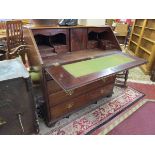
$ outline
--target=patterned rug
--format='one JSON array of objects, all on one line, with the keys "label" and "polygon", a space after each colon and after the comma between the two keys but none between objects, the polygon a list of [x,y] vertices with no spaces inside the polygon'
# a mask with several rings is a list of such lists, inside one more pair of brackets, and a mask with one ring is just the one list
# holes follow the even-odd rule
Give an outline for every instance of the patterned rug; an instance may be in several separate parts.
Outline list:
[{"label": "patterned rug", "polygon": [[[92,107],[90,111],[84,110],[86,111],[81,114],[83,115],[73,114],[77,116],[78,117],[72,116],[70,116],[69,121],[65,123],[59,122],[47,132],[41,133],[39,134],[54,135],[78,135],[91,134],[97,128],[106,123],[115,117],[129,107],[134,103],[140,99],[144,96],[144,94],[130,87],[127,88],[122,90],[120,90],[120,91],[117,95],[109,100],[109,101],[105,99],[101,100],[96,106],[95,104],[93,109]],[[116,87],[114,91],[119,91],[117,90],[121,88],[119,88],[116,90]],[[70,119],[73,117],[75,119]]]},{"label": "patterned rug", "polygon": [[[107,134],[114,128],[127,118],[140,108],[141,106],[149,101],[153,101],[154,103],[155,99],[155,85],[150,83],[151,84],[139,83],[128,82],[128,86],[129,86],[137,90],[139,90],[146,95],[142,98],[143,99],[139,101],[134,104],[129,108],[123,112],[119,115],[114,118],[114,119],[110,121],[106,124],[101,126],[95,130],[92,134],[96,135],[97,134]],[[134,131],[133,129],[132,133],[127,133],[126,131],[126,134],[138,134],[138,131],[137,133],[133,133]],[[147,133],[151,132],[148,129]],[[120,132],[120,134],[123,134],[123,132]],[[104,132],[101,132],[102,131]],[[118,132],[117,133],[118,135]],[[140,132],[139,133],[140,135]],[[144,132],[143,133],[144,135]]]},{"label": "patterned rug", "polygon": [[136,104],[133,105],[129,108],[116,117],[112,120],[107,123],[107,124],[102,126],[96,130],[91,134],[96,135],[98,135],[96,134],[103,135],[107,134],[110,135],[155,135],[155,120],[154,122],[155,114],[155,100],[146,99],[142,101],[141,101]]}]

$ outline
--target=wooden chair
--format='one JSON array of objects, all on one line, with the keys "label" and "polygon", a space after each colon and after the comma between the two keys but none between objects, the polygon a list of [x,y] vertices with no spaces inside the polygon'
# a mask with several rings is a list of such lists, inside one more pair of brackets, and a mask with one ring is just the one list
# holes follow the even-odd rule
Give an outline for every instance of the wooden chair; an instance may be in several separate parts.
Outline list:
[{"label": "wooden chair", "polygon": [[[0,50],[4,50],[6,46],[6,36],[5,38],[6,32],[6,22],[2,21],[0,21]],[[4,36],[4,37],[3,38],[3,36]],[[1,53],[2,53],[2,52],[1,51]]]},{"label": "wooden chair", "polygon": [[23,34],[23,30],[22,25],[23,27],[22,21],[18,20],[13,20],[11,21],[7,21],[6,24],[6,34],[7,40],[6,38],[7,43],[8,57],[9,59],[14,58],[18,56],[21,56],[23,63],[26,64],[26,56],[27,46],[24,42]]},{"label": "wooden chair", "polygon": [[2,21],[0,23],[0,28],[1,30],[5,30],[6,28],[6,22]]}]

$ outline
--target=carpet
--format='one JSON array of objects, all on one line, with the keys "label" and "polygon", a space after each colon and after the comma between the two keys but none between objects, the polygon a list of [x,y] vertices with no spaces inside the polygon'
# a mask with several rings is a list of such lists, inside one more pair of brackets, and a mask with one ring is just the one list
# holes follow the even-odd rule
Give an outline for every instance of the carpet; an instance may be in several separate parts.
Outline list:
[{"label": "carpet", "polygon": [[155,100],[145,99],[145,100],[138,102],[140,103],[135,104],[128,109],[122,113],[117,117],[116,117],[105,125],[97,129],[93,134],[94,135],[98,135],[96,134],[103,135],[107,134],[110,135],[155,135],[155,120],[154,122],[155,116]]},{"label": "carpet", "polygon": [[[116,126],[126,119],[130,115],[135,111],[141,106],[146,103],[148,102],[146,101],[155,101],[155,85],[153,84],[144,84],[138,83],[128,82],[128,86],[129,86],[135,89],[140,91],[145,94],[145,95],[142,100],[141,100],[137,102],[132,106],[123,112],[112,120],[110,121],[106,124],[98,128],[92,133],[93,135],[102,134],[108,134],[108,132],[109,132]],[[122,133],[124,132],[120,133],[120,134],[124,134]],[[133,132],[130,134],[134,134]],[[135,133],[135,134],[139,134],[137,133],[139,132]],[[127,133],[125,134],[129,134],[131,133]],[[130,109],[133,108],[133,110]],[[146,131],[149,132],[149,131],[150,130]],[[145,134],[144,131],[143,134]],[[124,115],[126,116],[123,116]],[[140,135],[140,132],[139,133]]]},{"label": "carpet", "polygon": [[145,95],[143,99],[155,99],[155,83],[153,84],[143,84],[145,83],[141,84],[143,83],[128,82],[127,86],[128,84],[128,86],[133,88],[145,94]]},{"label": "carpet", "polygon": [[145,82],[150,82],[151,83],[150,79],[150,75],[145,75],[141,69],[139,68],[141,67],[137,67],[129,70],[128,81],[137,81],[135,80]]},{"label": "carpet", "polygon": [[85,111],[80,117],[76,117],[69,122],[63,124],[59,122],[52,128],[49,129],[51,130],[45,133],[41,133],[39,134],[54,135],[79,135],[90,134],[100,126],[106,123],[128,108],[134,103],[140,99],[144,96],[144,94],[130,87],[126,87],[128,88],[123,89],[119,95],[115,96],[115,98],[110,98],[112,99],[106,102],[102,102],[106,100],[104,99],[100,101],[100,103],[98,107],[96,107],[90,111]]}]

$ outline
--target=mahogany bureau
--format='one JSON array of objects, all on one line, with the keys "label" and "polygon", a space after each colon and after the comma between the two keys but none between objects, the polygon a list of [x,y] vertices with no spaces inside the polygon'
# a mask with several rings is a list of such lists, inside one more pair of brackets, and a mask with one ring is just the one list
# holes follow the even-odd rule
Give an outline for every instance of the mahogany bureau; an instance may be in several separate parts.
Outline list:
[{"label": "mahogany bureau", "polygon": [[[42,74],[42,89],[44,94],[45,104],[44,103],[46,125],[50,126],[57,121],[62,118],[67,116],[72,113],[90,104],[95,102],[104,97],[112,95],[115,82],[116,73],[120,72],[145,63],[142,59],[127,55],[122,53],[121,49],[117,40],[110,27],[106,26],[102,27],[71,26],[67,27],[62,27],[58,26],[54,27],[41,27],[31,26],[29,27],[25,27],[24,34],[26,42],[30,45],[29,59],[31,66],[40,66]],[[110,67],[89,73],[78,77],[74,76],[71,71],[64,69],[65,65],[71,65],[66,67],[68,67],[72,69],[72,65],[76,65],[76,63],[81,63],[81,65],[86,62],[91,63],[98,60],[100,61],[103,57],[103,63],[106,62]],[[126,59],[132,60],[132,62],[123,63],[119,65],[114,64],[114,61],[109,62],[106,60],[110,58],[115,59],[113,55],[121,56]],[[84,70],[85,66],[78,69],[80,70]],[[92,67],[92,69],[97,69],[93,67]],[[117,58],[117,63],[119,63]],[[98,68],[100,66],[95,66]]]}]

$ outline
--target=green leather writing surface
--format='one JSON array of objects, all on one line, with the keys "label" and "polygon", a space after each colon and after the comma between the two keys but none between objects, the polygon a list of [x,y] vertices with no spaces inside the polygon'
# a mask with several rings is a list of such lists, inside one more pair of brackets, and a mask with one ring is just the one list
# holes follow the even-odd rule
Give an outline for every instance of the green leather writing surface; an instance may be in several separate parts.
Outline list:
[{"label": "green leather writing surface", "polygon": [[68,64],[62,66],[65,70],[75,77],[77,78],[78,77],[84,76],[89,74],[102,71],[102,70],[114,67],[125,64],[130,62],[135,61],[135,60],[124,55],[118,54],[112,54],[114,55],[106,56],[89,60],[87,60],[79,62]]}]

